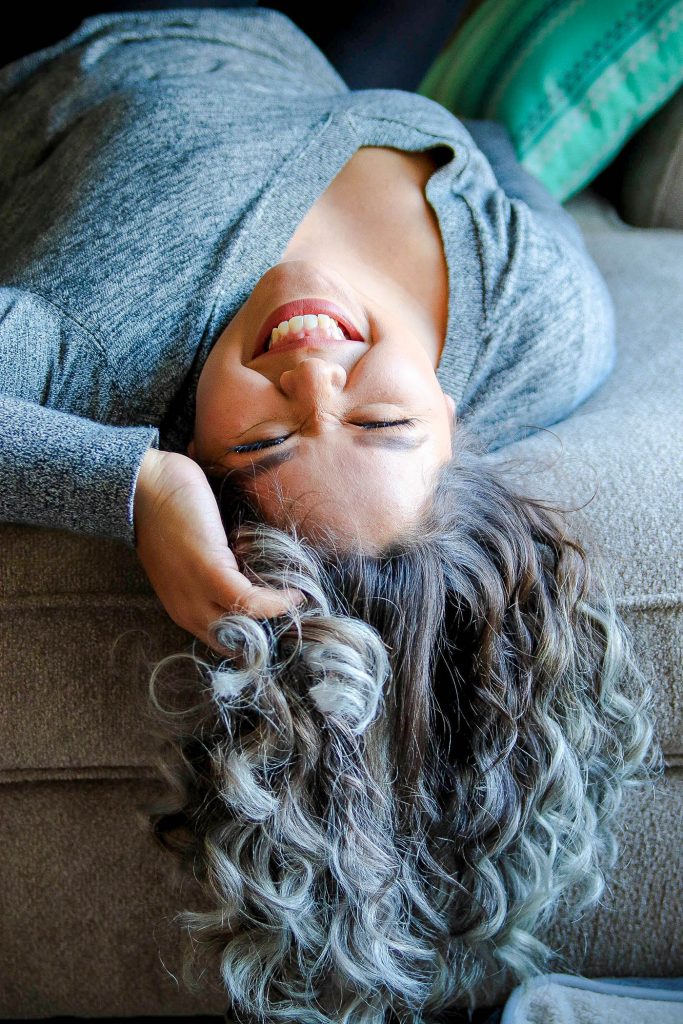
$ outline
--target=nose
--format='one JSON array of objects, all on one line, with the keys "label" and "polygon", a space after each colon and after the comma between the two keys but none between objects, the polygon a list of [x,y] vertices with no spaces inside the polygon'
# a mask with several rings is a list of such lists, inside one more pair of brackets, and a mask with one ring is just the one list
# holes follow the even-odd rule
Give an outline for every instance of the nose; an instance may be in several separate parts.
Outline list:
[{"label": "nose", "polygon": [[296,366],[283,372],[280,377],[280,387],[287,397],[307,403],[324,406],[335,393],[344,388],[347,377],[346,371],[339,363],[315,357],[308,357],[298,362]]}]

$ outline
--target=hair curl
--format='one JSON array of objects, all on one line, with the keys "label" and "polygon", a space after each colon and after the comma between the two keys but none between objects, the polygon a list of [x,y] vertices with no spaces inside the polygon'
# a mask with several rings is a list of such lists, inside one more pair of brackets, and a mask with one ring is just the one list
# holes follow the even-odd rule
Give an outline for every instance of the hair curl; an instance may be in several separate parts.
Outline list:
[{"label": "hair curl", "polygon": [[[225,615],[211,628],[226,658],[189,656],[203,679],[191,708],[164,709],[156,691],[161,670],[189,654],[170,655],[156,664],[150,680],[151,711],[170,744],[160,764],[173,792],[149,810],[155,834],[203,883],[215,909],[177,914],[197,947],[219,955],[220,975],[236,1021],[310,1024],[381,1024],[391,1011],[399,1021],[421,1024],[445,1009],[475,1003],[477,986],[501,968],[519,979],[544,968],[552,951],[536,935],[562,899],[585,908],[598,901],[617,852],[615,825],[624,788],[656,777],[662,759],[653,735],[649,689],[602,573],[590,567],[582,543],[571,537],[558,508],[521,494],[505,480],[504,468],[486,464],[477,441],[461,427],[417,529],[377,556],[339,550],[258,521],[247,503],[232,505],[230,542],[247,576],[266,585],[298,587],[307,597],[304,606],[276,620],[258,621],[244,615]],[[183,978],[193,988],[190,958],[185,959]]]}]

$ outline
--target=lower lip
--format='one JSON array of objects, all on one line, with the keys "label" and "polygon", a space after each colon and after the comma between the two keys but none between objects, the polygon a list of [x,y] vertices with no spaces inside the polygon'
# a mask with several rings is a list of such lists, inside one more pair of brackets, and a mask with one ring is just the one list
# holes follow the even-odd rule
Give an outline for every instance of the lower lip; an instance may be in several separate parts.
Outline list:
[{"label": "lower lip", "polygon": [[345,344],[353,343],[353,339],[342,338],[342,339],[330,337],[326,332],[321,329],[317,329],[310,332],[303,336],[287,341],[279,342],[275,348],[271,348],[266,352],[261,353],[264,356],[277,355],[277,354],[305,348],[318,349],[333,348]]}]

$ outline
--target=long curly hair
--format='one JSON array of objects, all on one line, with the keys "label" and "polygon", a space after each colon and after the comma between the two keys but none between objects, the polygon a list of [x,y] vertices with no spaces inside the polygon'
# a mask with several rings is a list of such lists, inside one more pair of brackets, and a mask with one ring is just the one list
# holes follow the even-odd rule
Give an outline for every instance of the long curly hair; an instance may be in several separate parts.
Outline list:
[{"label": "long curly hair", "polygon": [[[617,854],[616,825],[624,788],[653,780],[661,770],[661,754],[653,735],[649,688],[608,586],[556,506],[522,494],[506,480],[504,466],[488,464],[478,440],[461,427],[415,528],[378,555],[338,551],[332,539],[309,541],[290,523],[286,529],[262,522],[250,501],[233,493],[225,511],[230,542],[244,571],[255,583],[299,588],[307,597],[303,606],[277,619],[262,622],[241,614],[225,615],[213,624],[212,635],[226,655],[171,654],[155,664],[150,680],[151,716],[164,740],[159,762],[170,792],[149,811],[155,835],[201,883],[210,898],[212,910],[182,910],[176,917],[191,939],[183,969],[184,982],[195,989],[194,954],[214,954],[234,1021],[310,1024],[377,1024],[391,1020],[421,1024],[452,1007],[476,1006],[478,986],[501,969],[520,979],[543,969],[553,952],[537,935],[563,900],[580,910],[598,901]],[[160,685],[166,669],[189,659],[194,666],[190,706],[177,708],[186,677]]]}]

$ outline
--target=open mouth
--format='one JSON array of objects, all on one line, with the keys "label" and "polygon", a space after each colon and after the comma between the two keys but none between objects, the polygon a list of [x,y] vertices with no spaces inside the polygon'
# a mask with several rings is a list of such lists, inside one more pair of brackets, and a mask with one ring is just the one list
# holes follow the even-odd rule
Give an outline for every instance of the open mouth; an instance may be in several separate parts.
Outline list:
[{"label": "open mouth", "polygon": [[258,334],[252,358],[272,352],[310,346],[323,347],[339,343],[345,340],[365,341],[364,337],[343,310],[335,304],[319,298],[308,298],[294,300],[277,307],[267,318]]}]

